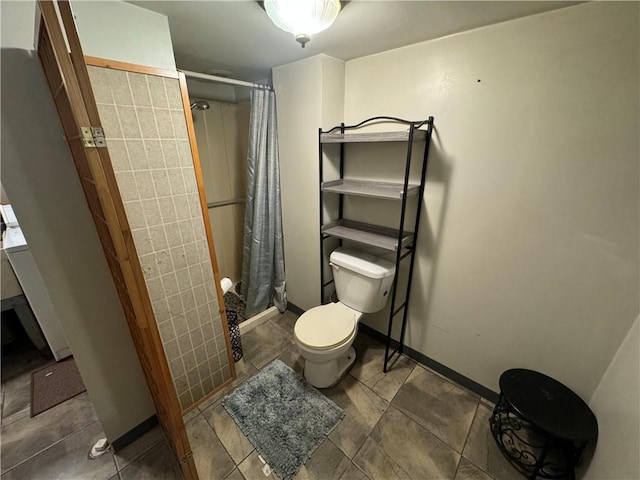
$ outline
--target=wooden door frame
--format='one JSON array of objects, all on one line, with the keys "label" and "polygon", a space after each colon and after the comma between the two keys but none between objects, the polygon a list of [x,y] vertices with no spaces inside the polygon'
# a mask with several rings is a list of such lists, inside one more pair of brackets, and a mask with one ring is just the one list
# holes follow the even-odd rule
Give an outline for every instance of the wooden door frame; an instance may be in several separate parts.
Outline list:
[{"label": "wooden door frame", "polygon": [[107,148],[83,145],[80,127],[102,127],[71,9],[68,0],[39,0],[37,6],[37,34],[36,48],[80,179],[98,234],[143,370],[160,422],[167,435],[171,449],[179,463],[185,480],[198,479],[197,473],[180,406],[162,344],[145,281]]}]

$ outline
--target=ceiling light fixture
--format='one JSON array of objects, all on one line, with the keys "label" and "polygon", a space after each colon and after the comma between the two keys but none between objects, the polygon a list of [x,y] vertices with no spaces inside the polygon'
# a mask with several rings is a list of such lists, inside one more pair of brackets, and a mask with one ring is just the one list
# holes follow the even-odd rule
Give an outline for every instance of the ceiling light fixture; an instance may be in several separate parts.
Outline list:
[{"label": "ceiling light fixture", "polygon": [[276,26],[285,31],[293,34],[303,48],[310,39],[311,35],[318,33],[330,27],[337,17],[341,9],[341,4],[340,0],[264,0],[264,7],[267,14],[271,20]]}]

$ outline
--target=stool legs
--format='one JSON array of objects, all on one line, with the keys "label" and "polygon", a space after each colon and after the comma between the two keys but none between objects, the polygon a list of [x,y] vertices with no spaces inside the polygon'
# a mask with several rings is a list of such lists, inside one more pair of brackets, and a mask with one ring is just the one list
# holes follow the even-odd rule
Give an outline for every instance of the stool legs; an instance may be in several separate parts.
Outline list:
[{"label": "stool legs", "polygon": [[541,430],[526,420],[520,417],[507,400],[505,396],[501,394],[489,420],[492,434],[499,449],[509,462],[526,477],[531,480],[538,478],[555,479],[575,479],[574,469],[581,458],[586,443],[577,446],[570,442],[555,437]]}]

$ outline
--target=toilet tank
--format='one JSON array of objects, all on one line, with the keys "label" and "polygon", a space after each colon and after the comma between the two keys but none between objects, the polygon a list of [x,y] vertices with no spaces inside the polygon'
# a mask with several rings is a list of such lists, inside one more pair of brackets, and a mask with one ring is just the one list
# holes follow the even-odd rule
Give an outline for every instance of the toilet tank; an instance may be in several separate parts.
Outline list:
[{"label": "toilet tank", "polygon": [[372,313],[383,309],[389,297],[391,286],[395,272],[395,267],[394,263],[371,254],[350,249],[339,248],[333,251],[330,256],[330,263],[332,268],[338,300],[344,304],[358,311],[365,313]]}]

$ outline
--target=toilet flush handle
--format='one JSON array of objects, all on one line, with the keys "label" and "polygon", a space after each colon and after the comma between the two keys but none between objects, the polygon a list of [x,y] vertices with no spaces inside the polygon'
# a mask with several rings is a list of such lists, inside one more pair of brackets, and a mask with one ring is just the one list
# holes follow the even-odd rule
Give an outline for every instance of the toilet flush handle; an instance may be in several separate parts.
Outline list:
[{"label": "toilet flush handle", "polygon": [[340,266],[330,262],[329,265],[333,268],[335,268],[335,270],[339,271],[340,267]]}]

